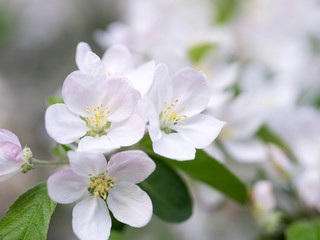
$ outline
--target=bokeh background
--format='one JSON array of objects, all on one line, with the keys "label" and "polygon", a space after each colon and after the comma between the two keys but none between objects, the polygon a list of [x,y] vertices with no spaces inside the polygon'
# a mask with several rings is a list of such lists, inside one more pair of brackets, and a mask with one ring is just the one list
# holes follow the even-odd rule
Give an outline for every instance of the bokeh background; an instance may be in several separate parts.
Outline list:
[{"label": "bokeh background", "polygon": [[[180,67],[192,66],[198,69],[205,70],[209,78],[218,79],[213,88],[213,98],[223,88],[233,87],[238,81],[246,94],[246,101],[256,103],[254,113],[249,112],[248,116],[257,115],[276,129],[297,116],[294,111],[287,112],[293,109],[301,113],[306,106],[318,120],[320,101],[318,95],[320,88],[320,3],[315,0],[302,1],[298,0],[186,0],[127,1],[95,0],[0,0],[0,128],[9,129],[19,137],[22,145],[29,145],[37,159],[54,160],[51,150],[55,144],[46,133],[44,125],[44,116],[46,109],[46,97],[53,95],[60,95],[62,84],[67,75],[77,69],[75,62],[75,54],[77,43],[81,41],[88,42],[95,53],[101,56],[107,47],[116,42],[126,44],[137,56],[137,62],[151,58],[168,64],[173,73]],[[213,239],[222,240],[235,239],[239,240],[256,239],[262,234],[249,206],[241,206],[225,198],[219,193],[187,178],[194,200],[194,212],[192,218],[184,223],[175,224],[166,223],[154,216],[150,224],[142,229],[127,228],[124,233],[125,239],[191,239],[206,240]],[[55,167],[38,167],[27,174],[20,174],[9,180],[0,184],[0,219],[17,197],[40,181],[44,181],[55,171]],[[72,206],[58,205],[50,224],[48,239],[76,239],[71,229],[71,216]],[[252,186],[262,165],[256,165],[263,161],[255,155],[256,162],[227,161],[228,166],[242,179]],[[191,61],[185,56],[192,47],[204,42],[215,43],[219,50],[211,53],[208,58],[201,61]],[[220,104],[209,109],[213,115],[223,116]],[[311,150],[319,148],[318,137]],[[240,111],[251,107],[251,105],[242,104]],[[315,153],[315,158],[320,162],[320,153]],[[221,156],[213,149],[209,150],[216,156]],[[318,125],[313,130],[318,133]]]}]

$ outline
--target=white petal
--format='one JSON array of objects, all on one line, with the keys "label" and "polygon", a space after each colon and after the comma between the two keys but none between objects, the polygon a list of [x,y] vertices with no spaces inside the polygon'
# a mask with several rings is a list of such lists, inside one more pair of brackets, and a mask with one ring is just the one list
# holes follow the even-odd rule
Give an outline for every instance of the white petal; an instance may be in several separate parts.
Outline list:
[{"label": "white petal", "polygon": [[128,182],[119,182],[114,188],[110,189],[108,198],[107,199],[108,206],[111,211],[116,219],[124,223],[134,227],[141,227],[146,225],[151,219],[153,210],[152,203],[148,195],[136,185]]},{"label": "white petal", "polygon": [[101,89],[101,85],[106,78],[105,76],[99,75],[95,77],[89,75],[79,71],[75,71],[68,75],[63,85],[62,92],[62,96],[65,103],[69,110],[83,117],[88,115],[86,111],[87,111],[87,107],[93,108],[99,106],[101,103],[101,91],[104,89]]},{"label": "white petal", "polygon": [[133,114],[129,119],[119,123],[112,123],[110,129],[107,130],[107,134],[110,140],[117,145],[122,146],[129,146],[134,144],[141,140],[144,135],[145,131],[145,125],[146,125],[145,121],[142,117],[137,114]]},{"label": "white petal", "polygon": [[92,52],[91,48],[90,47],[87,43],[83,42],[81,42],[77,45],[76,54],[76,59],[75,57],[76,63],[80,71],[84,71],[86,70],[85,57],[88,52]]},{"label": "white petal", "polygon": [[189,68],[185,68],[177,73],[173,78],[172,82],[173,88],[173,92],[174,98],[179,100],[176,105],[175,109],[179,110],[184,107],[184,110],[180,113],[186,115],[189,117],[193,116],[199,113],[205,109],[208,104],[210,100],[210,92],[208,80],[203,72],[199,72],[193,69]]},{"label": "white petal", "polygon": [[107,163],[105,158],[103,154],[102,153],[86,152],[76,152],[70,151],[69,150],[68,155],[70,162],[71,167],[74,172],[80,175],[88,178],[89,174],[96,176],[101,173],[105,172],[107,168]]},{"label": "white petal", "polygon": [[47,109],[45,116],[45,126],[48,133],[54,140],[58,142],[63,144],[67,144],[72,142],[76,140],[85,135],[88,129],[85,122],[77,115],[69,111],[65,104],[54,104]]},{"label": "white petal", "polygon": [[21,147],[21,146],[20,142],[18,138],[15,134],[10,131],[6,129],[0,129],[0,143],[3,142],[8,142],[8,141],[13,143]]},{"label": "white petal", "polygon": [[13,172],[6,174],[0,175],[0,182],[6,181],[7,180],[16,175],[20,170],[21,169],[17,170]]},{"label": "white petal", "polygon": [[156,111],[159,113],[163,110],[164,106],[164,102],[171,102],[172,98],[172,85],[167,66],[163,64],[158,64],[155,70],[153,82],[148,93],[147,94],[147,98],[151,100],[154,103]]},{"label": "white petal", "polygon": [[54,201],[59,203],[66,204],[76,201],[82,197],[87,190],[88,186],[89,179],[84,177],[77,174],[70,168],[64,169],[50,176],[47,183],[49,196]]},{"label": "white petal", "polygon": [[153,76],[155,69],[155,63],[152,59],[152,61],[147,62],[137,68],[125,76],[133,83],[133,85],[141,94],[142,95],[146,94],[149,89],[151,85],[153,80]]},{"label": "white petal", "polygon": [[203,148],[207,146],[217,137],[225,123],[225,122],[219,120],[207,115],[202,114],[198,114],[198,115],[182,120],[185,124],[185,125],[180,124],[174,125],[173,129],[177,131],[185,138],[197,148]]},{"label": "white petal", "polygon": [[140,93],[136,90],[134,88],[128,79],[124,78],[111,78],[104,82],[102,89],[103,90],[102,97],[102,101],[103,105],[109,108],[110,113],[108,113],[107,118],[112,122],[119,122],[128,119],[132,115],[135,108],[138,100],[140,97]]},{"label": "white petal", "polygon": [[130,151],[124,151],[116,154],[112,156],[108,164],[109,175],[112,179],[115,177],[117,178],[117,182],[125,181],[133,183],[139,183],[145,179],[153,172],[155,168],[155,164],[151,158],[145,153],[139,150],[134,150]]},{"label": "white petal", "polygon": [[144,98],[145,99],[140,99],[138,103],[139,108],[143,116],[145,117],[146,121],[149,121],[148,130],[150,137],[153,140],[151,141],[155,141],[161,138],[162,134],[161,130],[160,129],[159,115],[156,111],[154,104],[149,100]]},{"label": "white petal", "polygon": [[106,71],[111,73],[112,74],[116,74],[114,73],[120,74],[124,74],[132,70],[133,68],[133,60],[132,55],[128,49],[125,46],[118,44],[111,46],[105,53],[102,59],[103,63],[104,61]]},{"label": "white petal", "polygon": [[120,146],[114,143],[105,135],[101,136],[97,136],[95,137],[87,136],[83,138],[79,141],[79,143],[77,151],[80,152],[90,152],[107,153],[111,151],[120,147]]},{"label": "white petal", "polygon": [[195,147],[178,133],[173,133],[169,134],[162,134],[162,135],[161,139],[157,140],[158,141],[153,142],[153,148],[154,152],[162,156],[173,159],[178,160],[191,160],[195,158]]},{"label": "white petal", "polygon": [[90,47],[87,43],[81,42],[80,42],[77,47],[76,56],[76,62],[79,69],[81,71],[88,74],[96,75],[100,73],[104,74],[104,67],[103,63],[98,56],[94,53],[92,51]]},{"label": "white petal", "polygon": [[265,161],[267,158],[267,149],[265,145],[261,142],[253,139],[253,140],[230,141],[223,141],[223,143],[228,153],[236,160],[240,162],[247,163],[258,162]]},{"label": "white petal", "polygon": [[72,224],[73,230],[77,237],[83,240],[107,240],[110,235],[111,223],[111,219],[106,205],[104,201],[98,197],[94,196],[86,198],[81,201],[74,207],[73,212],[73,217]]}]

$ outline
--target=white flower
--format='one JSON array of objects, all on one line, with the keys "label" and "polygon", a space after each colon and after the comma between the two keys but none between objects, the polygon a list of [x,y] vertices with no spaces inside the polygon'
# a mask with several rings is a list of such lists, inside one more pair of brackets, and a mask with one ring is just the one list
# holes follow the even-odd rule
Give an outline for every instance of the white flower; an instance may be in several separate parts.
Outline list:
[{"label": "white flower", "polygon": [[117,220],[134,227],[141,227],[147,224],[151,219],[153,210],[151,201],[148,195],[135,184],[147,178],[155,170],[155,164],[144,152],[136,150],[123,152],[113,155],[108,163],[103,154],[97,153],[90,153],[68,152],[71,167],[60,171],[51,176],[48,181],[48,192],[50,197],[55,201],[59,203],[66,204],[80,200],[73,209],[73,219],[72,224],[74,232],[80,239],[89,240],[107,240],[110,234],[111,224],[111,220],[108,209],[109,208]]},{"label": "white flower", "polygon": [[32,156],[31,150],[26,147],[22,149],[21,145],[17,136],[11,132],[5,129],[0,129],[0,182],[4,181],[8,179],[16,174],[21,171],[26,171],[31,170],[32,167],[29,160]]},{"label": "white flower", "polygon": [[178,160],[190,160],[195,158],[195,148],[203,148],[209,145],[217,136],[225,123],[214,118],[200,113],[206,108],[210,98],[210,92],[207,79],[204,73],[188,68],[184,69],[180,71],[170,79],[167,67],[161,63],[156,69],[154,76],[154,81],[146,98],[141,104],[142,110],[149,122],[149,134],[153,143],[153,150],[158,154],[170,158]]},{"label": "white flower", "polygon": [[145,63],[134,69],[134,62],[133,57],[130,51],[124,46],[119,44],[113,45],[105,52],[101,60],[96,54],[92,52],[90,47],[87,43],[81,42],[77,45],[76,58],[76,62],[78,67],[81,72],[91,75],[95,76],[99,74],[103,74],[107,77],[112,77],[123,76],[130,80],[133,85],[142,95],[146,93],[151,85],[155,64],[153,60]]},{"label": "white flower", "polygon": [[258,181],[254,186],[252,193],[252,199],[255,206],[259,211],[266,212],[274,210],[276,205],[276,201],[273,193],[273,189],[272,184],[268,181]]},{"label": "white flower", "polygon": [[320,177],[319,170],[310,168],[309,169],[305,169],[300,175],[298,175],[294,182],[298,192],[299,196],[309,209],[310,208],[315,208],[319,210],[320,210]]},{"label": "white flower", "polygon": [[102,75],[94,77],[78,71],[70,74],[65,81],[62,90],[62,94],[65,104],[57,104],[50,106],[47,110],[45,117],[46,128],[49,135],[56,141],[62,144],[68,144],[80,139],[78,149],[78,151],[90,151],[107,152],[121,146],[128,146],[134,144],[143,137],[145,129],[145,122],[138,114],[134,113],[136,105],[140,95],[132,86],[126,78],[121,77],[105,79]]}]

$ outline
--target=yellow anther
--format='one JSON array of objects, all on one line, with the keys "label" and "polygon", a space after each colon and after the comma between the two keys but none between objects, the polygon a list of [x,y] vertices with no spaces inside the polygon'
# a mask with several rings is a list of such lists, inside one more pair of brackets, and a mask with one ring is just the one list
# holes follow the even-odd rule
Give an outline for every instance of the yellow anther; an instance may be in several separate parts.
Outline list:
[{"label": "yellow anther", "polygon": [[190,107],[190,105],[187,105],[187,107]]},{"label": "yellow anther", "polygon": [[99,105],[97,108],[98,109],[100,109]]},{"label": "yellow anther", "polygon": [[94,112],[95,111],[98,109],[94,108]]},{"label": "yellow anther", "polygon": [[103,107],[103,104],[100,104],[101,108]]},{"label": "yellow anther", "polygon": [[110,171],[106,170],[105,169],[105,173],[108,173]]},{"label": "yellow anther", "polygon": [[105,107],[105,109],[108,109],[108,107]]},{"label": "yellow anther", "polygon": [[92,176],[91,172],[90,174],[87,175]]},{"label": "yellow anther", "polygon": [[105,179],[108,181],[112,180],[111,179],[109,176]]},{"label": "yellow anther", "polygon": [[164,105],[167,106],[167,102],[164,102]]},{"label": "yellow anther", "polygon": [[90,109],[90,107],[88,106],[85,108]]},{"label": "yellow anther", "polygon": [[110,111],[111,110],[107,111],[107,114],[111,113],[110,112]]},{"label": "yellow anther", "polygon": [[179,100],[177,99],[175,100],[176,104]]},{"label": "yellow anther", "polygon": [[179,122],[183,125],[185,125],[185,123],[183,122]]},{"label": "yellow anther", "polygon": [[109,191],[109,188],[105,188],[105,191]]},{"label": "yellow anther", "polygon": [[117,180],[117,178],[115,176],[113,181],[116,182]]},{"label": "yellow anther", "polygon": [[89,115],[90,112],[87,110],[86,111]]},{"label": "yellow anther", "polygon": [[175,104],[171,104],[172,107],[175,107]]},{"label": "yellow anther", "polygon": [[96,190],[94,193],[95,196],[99,196],[99,194]]}]

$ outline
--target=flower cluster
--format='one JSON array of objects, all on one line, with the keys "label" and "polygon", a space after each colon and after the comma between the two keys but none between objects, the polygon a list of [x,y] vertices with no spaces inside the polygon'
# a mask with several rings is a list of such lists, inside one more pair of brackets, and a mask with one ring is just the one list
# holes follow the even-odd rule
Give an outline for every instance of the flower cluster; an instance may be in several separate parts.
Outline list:
[{"label": "flower cluster", "polygon": [[72,72],[66,79],[63,85],[62,92],[63,103],[58,103],[50,106],[47,110],[45,117],[46,130],[54,140],[61,144],[74,144],[76,152],[68,152],[71,168],[64,169],[51,176],[48,181],[48,188],[49,196],[56,202],[66,204],[79,200],[73,211],[73,230],[80,239],[106,239],[110,236],[111,222],[108,207],[117,220],[134,227],[142,227],[150,221],[152,214],[152,204],[148,195],[135,184],[141,182],[151,174],[155,168],[153,161],[143,152],[136,150],[117,153],[107,160],[103,154],[109,154],[122,147],[130,146],[138,142],[144,135],[147,129],[153,144],[154,152],[165,157],[177,160],[191,160],[195,158],[195,149],[207,147],[218,135],[225,123],[210,116],[202,114],[210,100],[209,83],[204,73],[190,68],[183,68],[171,78],[167,66],[163,64],[155,65],[153,60],[134,68],[133,57],[127,48],[121,45],[113,45],[105,53],[102,59],[92,52],[88,44],[79,42],[76,54],[76,62],[79,70]]}]

